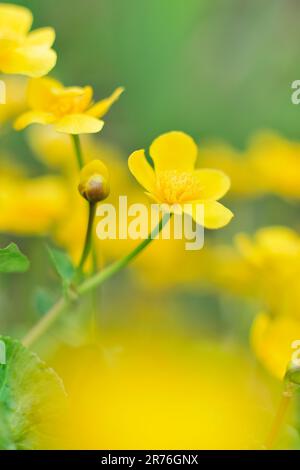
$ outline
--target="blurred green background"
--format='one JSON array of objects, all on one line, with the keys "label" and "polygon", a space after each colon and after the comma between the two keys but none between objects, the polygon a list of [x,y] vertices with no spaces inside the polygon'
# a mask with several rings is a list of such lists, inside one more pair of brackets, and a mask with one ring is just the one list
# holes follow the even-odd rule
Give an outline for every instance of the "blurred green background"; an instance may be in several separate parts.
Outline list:
[{"label": "blurred green background", "polygon": [[35,17],[34,27],[50,25],[56,29],[57,37],[55,47],[59,54],[58,63],[53,73],[68,85],[94,85],[98,97],[106,96],[116,85],[126,86],[126,93],[118,105],[111,113],[109,126],[104,129],[103,136],[117,141],[127,150],[144,146],[158,134],[171,129],[182,129],[197,138],[222,137],[234,144],[243,147],[249,135],[258,129],[270,128],[281,131],[288,137],[300,137],[300,109],[291,103],[291,83],[300,77],[299,45],[300,41],[299,19],[300,3],[295,0],[86,0],[14,1],[31,8]]}]

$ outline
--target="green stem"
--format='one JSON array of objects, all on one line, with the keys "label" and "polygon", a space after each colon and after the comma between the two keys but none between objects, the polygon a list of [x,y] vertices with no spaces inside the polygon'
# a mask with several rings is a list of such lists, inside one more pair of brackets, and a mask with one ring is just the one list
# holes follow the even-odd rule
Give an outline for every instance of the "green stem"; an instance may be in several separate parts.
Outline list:
[{"label": "green stem", "polygon": [[61,298],[42,318],[29,332],[23,339],[24,346],[29,347],[38,340],[43,333],[49,329],[49,328],[62,313],[64,312],[68,305],[68,302],[63,298]]},{"label": "green stem", "polygon": [[78,294],[84,294],[89,291],[100,285],[128,265],[139,253],[145,249],[160,232],[165,225],[170,219],[170,215],[166,214],[161,220],[155,229],[149,234],[147,238],[140,243],[134,250],[127,255],[112,264],[102,271],[91,277],[82,283],[78,288]]},{"label": "green stem", "polygon": [[[99,273],[96,274],[79,285],[77,289],[77,295],[83,295],[89,292],[98,286],[102,284],[128,265],[132,261],[155,239],[166,224],[170,218],[170,214],[165,214],[162,218],[159,223],[149,235],[146,239],[141,242],[133,251],[119,260],[109,266]],[[23,340],[23,344],[27,347],[29,347],[39,339],[62,314],[70,304],[70,300],[64,299],[60,299],[44,316],[32,329]]]},{"label": "green stem", "polygon": [[294,388],[292,383],[288,383],[285,388],[282,394],[280,402],[269,434],[265,442],[265,449],[271,450],[274,446],[278,437],[282,427],[293,395]]},{"label": "green stem", "polygon": [[81,147],[80,136],[78,135],[71,135],[72,140],[73,142],[75,153],[76,156],[79,169],[80,170],[83,168],[84,164],[82,151]]},{"label": "green stem", "polygon": [[83,249],[79,264],[77,268],[77,273],[75,274],[79,277],[81,276],[84,266],[85,263],[90,252],[92,245],[92,232],[94,220],[96,212],[96,204],[90,202],[89,205],[89,212],[88,221],[85,240]]}]

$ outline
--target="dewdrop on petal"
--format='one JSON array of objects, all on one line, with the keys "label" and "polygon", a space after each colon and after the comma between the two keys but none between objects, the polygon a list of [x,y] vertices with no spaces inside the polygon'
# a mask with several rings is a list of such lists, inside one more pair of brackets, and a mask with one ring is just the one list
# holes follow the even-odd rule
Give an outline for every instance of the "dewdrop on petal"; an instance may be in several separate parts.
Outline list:
[{"label": "dewdrop on petal", "polygon": [[109,179],[109,174],[107,169],[105,165],[99,160],[94,160],[89,163],[82,168],[80,175],[80,182],[78,188],[80,193],[88,202],[92,203],[96,203],[101,201],[107,198],[110,192]]}]

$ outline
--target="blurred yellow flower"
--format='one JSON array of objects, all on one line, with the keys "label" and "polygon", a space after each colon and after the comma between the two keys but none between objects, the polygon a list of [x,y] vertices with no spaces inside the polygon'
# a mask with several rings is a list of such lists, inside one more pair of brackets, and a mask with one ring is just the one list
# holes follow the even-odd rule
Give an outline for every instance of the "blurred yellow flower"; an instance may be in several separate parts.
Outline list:
[{"label": "blurred yellow flower", "polygon": [[66,447],[78,449],[259,449],[268,430],[278,387],[268,387],[263,375],[257,373],[242,349],[223,347],[216,341],[211,341],[202,337],[198,341],[169,330],[161,332],[162,325],[159,321],[150,328],[148,319],[146,327],[132,331],[133,325],[120,331],[113,330],[112,335],[104,334],[94,343],[79,347],[61,346],[50,361],[64,381],[70,404],[70,424],[65,428]]},{"label": "blurred yellow flower", "polygon": [[266,227],[258,230],[253,238],[243,234],[239,234],[236,238],[236,243],[240,252],[251,268],[253,275],[256,279],[257,290],[256,295],[263,304],[264,308],[272,315],[285,315],[299,317],[300,296],[299,287],[300,265],[300,236],[294,231],[286,227]]},{"label": "blurred yellow flower", "polygon": [[206,244],[203,251],[207,251],[206,258],[206,281],[216,290],[242,297],[251,298],[257,291],[257,279],[254,274],[252,269],[242,256],[237,251],[234,246],[230,245],[211,243],[213,244]]},{"label": "blurred yellow flower", "polygon": [[294,341],[300,341],[300,320],[284,316],[273,318],[265,313],[260,313],[255,319],[252,326],[251,335],[251,344],[254,351],[258,358],[270,373],[282,381],[288,365],[291,360],[294,350],[292,345]]},{"label": "blurred yellow flower", "polygon": [[[76,160],[74,158],[74,149],[73,144],[68,135],[57,133],[52,126],[32,126],[26,134],[26,137],[29,145],[36,158],[49,168],[52,170],[58,171],[67,176],[76,176],[78,172],[78,168]],[[88,162],[94,153],[98,159],[98,152],[90,138],[91,136],[87,134],[82,136],[82,144],[84,147],[85,158]]]},{"label": "blurred yellow flower", "polygon": [[300,317],[299,313],[300,301],[299,283],[300,269],[300,237],[298,233],[287,227],[262,227],[252,238],[244,234],[240,234],[235,238],[238,248],[244,259],[252,270],[253,282],[256,286],[255,296],[260,302],[263,308],[268,313],[262,313],[255,318],[251,332],[251,345],[258,358],[271,373],[278,378],[282,379],[292,355],[292,342],[300,339]]},{"label": "blurred yellow flower", "polygon": [[32,77],[40,77],[47,74],[56,64],[56,54],[51,48],[55,39],[55,31],[48,27],[35,30],[30,33],[30,29],[33,21],[32,13],[27,8],[11,4],[0,4],[0,71],[9,74],[20,74]]},{"label": "blurred yellow flower", "polygon": [[[182,132],[174,131],[162,135],[154,140],[150,148],[150,154],[154,163],[154,170],[147,160],[143,149],[132,153],[129,158],[128,163],[130,170],[137,180],[146,190],[148,195],[158,203],[177,204],[197,221],[197,205],[201,203],[204,207],[204,227],[215,229],[227,225],[233,216],[232,212],[217,201],[225,195],[230,186],[230,180],[223,172],[211,169],[194,169],[198,151],[197,147],[192,138]],[[187,203],[189,203],[190,209],[187,209]]]},{"label": "blurred yellow flower", "polygon": [[14,170],[6,167],[1,169],[0,174],[0,204],[1,208],[0,231],[24,235],[39,235],[48,234],[50,231],[66,214],[68,196],[63,181],[60,177],[52,176],[43,176],[35,178],[29,178],[18,169]]},{"label": "blurred yellow flower", "polygon": [[201,155],[204,166],[218,168],[224,171],[231,178],[231,187],[230,196],[247,197],[254,197],[269,193],[276,194],[282,197],[289,198],[300,198],[300,143],[288,140],[273,132],[269,131],[260,132],[253,136],[246,150],[242,152],[236,150],[226,143],[211,142],[204,145],[201,149]]},{"label": "blurred yellow flower", "polygon": [[[9,76],[5,78],[5,91],[6,89],[5,104],[0,104],[0,123],[1,125],[13,119],[22,112],[26,109],[26,89],[27,79],[23,77],[15,76]],[[2,75],[1,77],[2,81],[3,79]]]},{"label": "blurred yellow flower", "polygon": [[265,182],[261,177],[247,151],[239,152],[226,143],[218,143],[211,142],[201,147],[201,159],[204,166],[208,167],[217,168],[223,171],[230,177],[231,182],[230,193],[230,197],[241,197],[246,198],[259,196],[266,191]]},{"label": "blurred yellow flower", "polygon": [[28,87],[28,102],[30,110],[19,116],[15,123],[15,130],[21,130],[33,123],[46,124],[52,124],[56,131],[73,135],[100,132],[105,122],[99,119],[103,117],[112,105],[119,97],[123,91],[123,88],[117,88],[111,96],[97,103],[93,103],[93,90],[91,86],[82,87],[65,87],[59,82],[51,78],[48,77],[44,78],[31,80]]},{"label": "blurred yellow flower", "polygon": [[245,234],[239,234],[236,238],[237,245],[241,252],[249,262],[258,267],[263,267],[267,265],[273,269],[278,267],[281,271],[284,266],[285,262],[298,266],[300,259],[300,236],[293,230],[287,227],[281,226],[273,226],[260,229],[256,232],[253,240]]},{"label": "blurred yellow flower", "polygon": [[[168,240],[158,239],[139,255],[133,266],[136,276],[136,285],[141,285],[143,289],[153,291],[154,287],[157,293],[162,290],[171,290],[175,288],[189,290],[200,289],[206,281],[206,275],[208,267],[209,254],[206,245],[202,250],[190,251],[185,249],[185,240],[179,240],[172,238]],[[169,269],[176,258],[176,266],[180,266],[180,268]]]},{"label": "blurred yellow flower", "polygon": [[284,197],[293,198],[300,198],[300,143],[287,140],[276,134],[269,132],[260,133],[253,138],[249,148],[248,153],[254,167],[254,171],[260,181],[264,181],[264,188],[265,192],[270,192]]},{"label": "blurred yellow flower", "polygon": [[[222,291],[236,295],[250,297],[253,292],[255,278],[248,265],[234,247],[215,243],[208,239],[201,250],[190,251],[185,249],[185,240],[169,239],[170,240],[159,239],[149,246],[136,260],[132,268],[136,285],[141,285],[144,290],[160,292],[164,290],[180,289],[185,292],[211,292]],[[169,268],[176,258],[176,266],[173,270]]]}]

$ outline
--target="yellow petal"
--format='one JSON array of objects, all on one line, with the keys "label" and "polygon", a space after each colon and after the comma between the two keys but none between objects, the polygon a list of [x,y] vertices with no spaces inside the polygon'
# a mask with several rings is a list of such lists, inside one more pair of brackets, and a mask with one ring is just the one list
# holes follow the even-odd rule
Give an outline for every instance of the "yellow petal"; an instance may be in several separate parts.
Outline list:
[{"label": "yellow petal", "polygon": [[54,29],[50,27],[45,27],[47,28],[43,28],[37,29],[29,33],[26,39],[26,44],[28,45],[43,46],[51,47],[53,44],[55,40],[55,31]]},{"label": "yellow petal", "polygon": [[65,116],[57,121],[55,124],[55,130],[59,132],[76,135],[77,134],[95,133],[99,132],[103,128],[104,122],[91,116],[84,114],[71,114]]},{"label": "yellow petal", "polygon": [[226,194],[230,187],[230,180],[228,176],[223,172],[218,170],[210,169],[199,169],[194,172],[194,174],[199,181],[199,187],[203,189],[201,189],[201,198],[207,200],[211,199],[213,200],[217,200],[221,198]]},{"label": "yellow petal", "polygon": [[104,116],[109,110],[110,108],[118,99],[123,92],[125,88],[119,87],[107,98],[100,101],[94,104],[87,112],[89,115],[100,118]]},{"label": "yellow petal", "polygon": [[32,24],[33,18],[32,14],[30,10],[24,7],[19,6],[10,4],[0,4],[0,31],[11,31],[18,34],[26,34],[30,29]]},{"label": "yellow petal", "polygon": [[55,92],[58,97],[63,98],[79,98],[87,96],[91,99],[93,91],[93,90],[91,86],[87,86],[83,87],[74,86],[66,87],[62,86]]},{"label": "yellow petal", "polygon": [[104,177],[108,179],[109,178],[109,174],[108,170],[106,166],[102,161],[98,159],[95,159],[85,165],[80,172],[80,182],[83,182],[95,174],[100,174],[104,176]]},{"label": "yellow petal", "polygon": [[40,111],[30,111],[25,113],[24,113],[18,117],[14,124],[14,128],[17,130],[21,130],[30,125],[35,123],[42,124],[52,124],[55,119],[54,115],[53,114]]},{"label": "yellow petal", "polygon": [[93,90],[91,86],[81,87],[65,87],[59,82],[53,79],[47,77],[39,80],[32,81],[31,86],[29,89],[29,100],[31,107],[47,110],[51,109],[56,114],[58,119],[68,114],[87,114],[86,112],[92,99],[93,94]]},{"label": "yellow petal", "polygon": [[129,169],[140,185],[144,187],[147,191],[151,193],[155,192],[155,174],[153,169],[148,162],[146,158],[144,150],[137,150],[130,155],[128,162]]},{"label": "yellow petal", "polygon": [[161,135],[161,136],[154,140],[150,148],[150,154],[154,162],[155,170],[158,171],[170,170],[187,171],[193,171],[197,156],[198,150],[196,145],[192,138],[183,132],[174,131]]},{"label": "yellow petal", "polygon": [[[199,200],[192,203],[188,204],[182,206],[184,211],[192,216],[196,223],[202,226],[202,211],[197,212],[197,205],[203,205],[204,211],[204,227],[211,229],[215,229],[220,228],[228,224],[233,217],[233,213],[223,205],[215,201],[203,201]],[[200,221],[198,218],[199,215]]]},{"label": "yellow petal", "polygon": [[22,74],[33,78],[44,76],[55,66],[57,58],[56,52],[46,47],[27,45],[14,49],[1,66],[1,70],[5,73]]},{"label": "yellow petal", "polygon": [[86,86],[84,87],[63,87],[59,89],[55,90],[55,98],[57,103],[61,102],[65,103],[69,103],[71,111],[68,113],[77,114],[82,114],[80,113],[88,114],[87,109],[89,106],[92,99],[93,94],[93,90],[91,86]]},{"label": "yellow petal", "polygon": [[243,233],[238,233],[235,237],[235,243],[239,252],[247,261],[256,266],[261,266],[263,262],[264,258],[264,254],[262,251],[249,236]]},{"label": "yellow petal", "polygon": [[204,201],[204,225],[206,228],[215,229],[221,228],[227,225],[233,217],[233,213],[227,208],[218,202],[214,201]]},{"label": "yellow petal", "polygon": [[30,108],[38,110],[45,110],[49,109],[49,107],[53,100],[53,96],[56,90],[63,88],[63,85],[59,82],[49,77],[44,78],[33,79],[29,82],[27,94],[28,96],[28,103]]},{"label": "yellow petal", "polygon": [[257,242],[264,251],[267,252],[277,254],[294,255],[299,254],[300,246],[300,239],[298,234],[293,230],[287,227],[281,226],[272,226],[259,229],[256,233],[255,237]]},{"label": "yellow petal", "polygon": [[300,337],[300,327],[298,319],[290,318],[284,315],[272,319],[267,313],[261,313],[255,317],[251,330],[250,338],[252,348],[258,358],[267,369],[276,377],[280,380],[283,380],[287,367],[292,358],[293,351],[292,343]]}]

